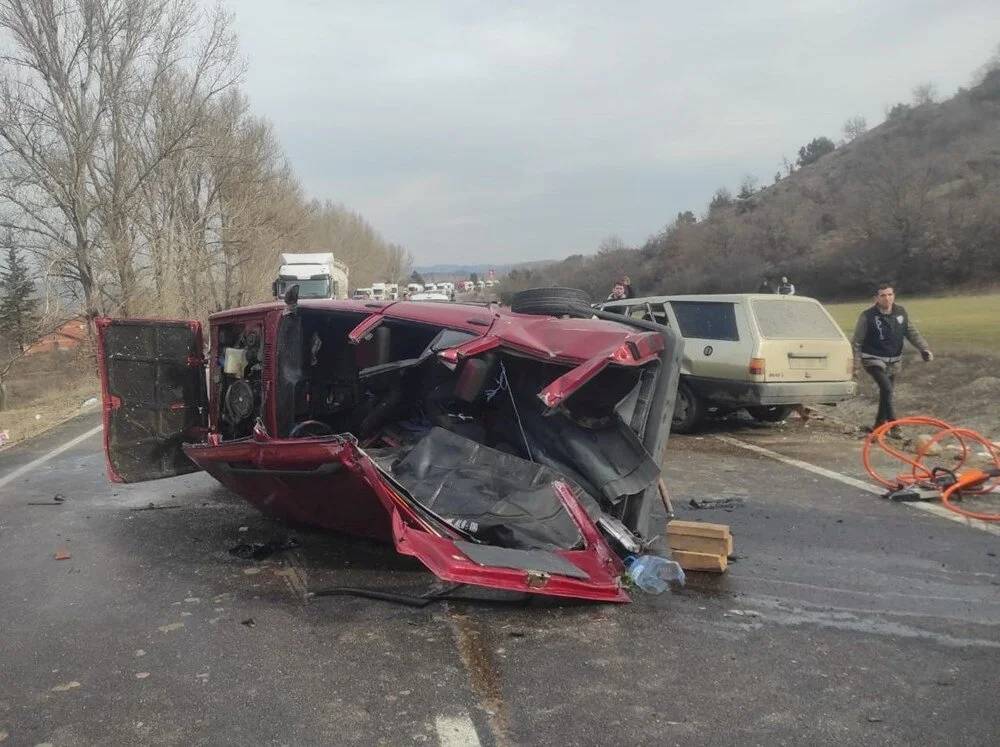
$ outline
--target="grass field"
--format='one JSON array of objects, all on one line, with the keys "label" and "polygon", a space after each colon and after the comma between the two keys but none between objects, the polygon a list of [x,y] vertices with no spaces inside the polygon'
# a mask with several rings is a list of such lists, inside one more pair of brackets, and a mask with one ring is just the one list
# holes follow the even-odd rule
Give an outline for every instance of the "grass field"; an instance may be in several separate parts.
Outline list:
[{"label": "grass field", "polygon": [[[905,307],[913,322],[924,336],[933,351],[966,351],[1000,357],[1000,293],[993,294],[909,299],[904,297],[898,300]],[[859,314],[871,301],[826,305],[828,309],[850,338]]]}]

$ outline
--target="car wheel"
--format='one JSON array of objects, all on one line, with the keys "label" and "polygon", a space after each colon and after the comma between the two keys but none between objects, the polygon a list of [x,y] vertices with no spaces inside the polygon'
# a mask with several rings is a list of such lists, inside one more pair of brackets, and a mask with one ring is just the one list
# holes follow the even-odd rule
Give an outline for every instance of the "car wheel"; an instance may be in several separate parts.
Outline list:
[{"label": "car wheel", "polygon": [[690,433],[697,429],[704,417],[705,410],[704,403],[695,395],[687,384],[682,382],[678,387],[673,416],[671,430],[676,433]]},{"label": "car wheel", "polygon": [[765,422],[779,422],[785,420],[792,410],[792,405],[775,405],[771,406],[756,406],[747,408],[748,413],[757,420]]},{"label": "car wheel", "polygon": [[555,287],[524,290],[514,295],[509,306],[513,312],[536,315],[568,316],[583,318],[590,318],[593,314],[590,305],[590,298],[587,293],[579,289]]}]

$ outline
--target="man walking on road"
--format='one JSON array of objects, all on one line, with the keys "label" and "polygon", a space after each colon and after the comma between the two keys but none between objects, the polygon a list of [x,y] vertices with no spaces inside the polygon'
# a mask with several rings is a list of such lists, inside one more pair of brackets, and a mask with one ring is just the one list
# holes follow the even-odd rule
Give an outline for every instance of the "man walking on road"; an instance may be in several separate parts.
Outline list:
[{"label": "man walking on road", "polygon": [[[876,428],[884,423],[897,420],[893,400],[894,379],[901,365],[904,338],[919,350],[924,361],[932,361],[933,355],[921,334],[911,322],[905,309],[896,303],[893,285],[884,281],[877,288],[874,305],[861,313],[856,324],[852,341],[855,359],[855,372],[860,364],[876,383],[879,389],[879,405],[875,423]],[[899,430],[894,428],[889,434],[895,437],[900,437]]]}]

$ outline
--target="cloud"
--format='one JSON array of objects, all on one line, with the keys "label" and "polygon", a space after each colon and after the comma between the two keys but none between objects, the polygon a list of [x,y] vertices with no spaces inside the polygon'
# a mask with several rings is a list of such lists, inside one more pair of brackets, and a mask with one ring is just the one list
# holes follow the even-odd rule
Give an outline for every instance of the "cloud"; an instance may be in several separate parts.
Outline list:
[{"label": "cloud", "polygon": [[859,113],[878,123],[887,104],[906,99],[916,84],[932,80],[944,94],[964,82],[997,43],[1000,3],[917,0],[716,3],[697,8],[675,3],[549,3],[517,8],[495,3],[283,3],[279,14],[271,1],[243,0],[233,8],[249,66],[247,88],[256,110],[271,120],[309,194],[338,200],[357,208],[389,239],[407,245],[421,262],[445,261],[474,252],[493,253],[476,259],[498,262],[592,250],[611,232],[638,243],[684,209],[702,210],[716,186],[735,186],[747,172],[768,182],[784,157],[820,133],[836,139],[845,118]]}]

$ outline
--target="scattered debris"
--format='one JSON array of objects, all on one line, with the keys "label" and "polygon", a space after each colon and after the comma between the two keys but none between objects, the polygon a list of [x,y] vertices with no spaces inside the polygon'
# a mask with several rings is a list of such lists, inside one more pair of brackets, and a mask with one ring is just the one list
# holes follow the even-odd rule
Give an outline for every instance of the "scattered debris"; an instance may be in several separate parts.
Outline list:
[{"label": "scattered debris", "polygon": [[248,531],[249,527],[247,526],[241,526],[237,529],[239,533],[245,533]]},{"label": "scattered debris", "polygon": [[71,559],[71,555],[67,548],[58,548],[54,554],[54,559],[58,561]]},{"label": "scattered debris", "polygon": [[627,575],[632,584],[646,593],[659,594],[669,588],[675,590],[684,586],[685,582],[685,574],[678,562],[655,555],[641,555],[637,557],[631,556],[626,559]]},{"label": "scattered debris", "polygon": [[57,493],[53,497],[52,501],[29,502],[25,505],[40,506],[58,506],[63,505],[66,499],[62,494]]},{"label": "scattered debris", "polygon": [[81,404],[81,408],[87,408],[96,406],[98,403],[98,399],[95,397],[90,397]]},{"label": "scattered debris", "polygon": [[70,681],[70,682],[52,687],[51,690],[53,692],[66,692],[78,688],[82,686],[80,682],[76,681]]},{"label": "scattered debris", "polygon": [[157,629],[161,632],[166,633],[186,627],[184,622],[175,622],[161,626]]},{"label": "scattered debris", "polygon": [[135,678],[138,679],[144,679],[149,677],[151,673],[147,672],[139,672],[135,673]]},{"label": "scattered debris", "polygon": [[0,430],[0,446],[5,445],[10,442],[10,436],[9,431],[5,430]]},{"label": "scattered debris", "polygon": [[161,505],[157,505],[151,502],[147,506],[143,507],[136,508],[130,510],[136,511],[140,511],[159,510],[181,508],[182,506],[178,504]]},{"label": "scattered debris", "polygon": [[146,653],[146,651],[142,649],[137,649],[134,653],[135,656],[138,657],[144,656]]},{"label": "scattered debris", "polygon": [[255,619],[251,617],[246,619],[242,620],[240,624],[249,627],[255,627]]},{"label": "scattered debris", "polygon": [[696,509],[722,509],[728,511],[745,506],[746,499],[742,497],[722,497],[720,498],[714,498],[696,499],[692,498],[689,502],[690,507]]},{"label": "scattered debris", "polygon": [[265,543],[242,543],[229,549],[229,553],[237,557],[244,559],[260,560],[277,553],[297,548],[302,544],[296,538],[287,538],[285,539],[274,539]]},{"label": "scattered debris", "polygon": [[673,558],[686,570],[724,572],[727,568],[729,556],[733,555],[734,547],[733,539],[729,525],[675,520],[667,524],[667,536]]},{"label": "scattered debris", "polygon": [[919,434],[914,441],[914,449],[915,453],[930,456],[937,456],[942,453],[942,449],[939,443],[933,441],[933,436],[929,434]]}]

